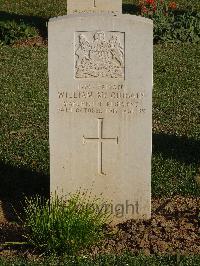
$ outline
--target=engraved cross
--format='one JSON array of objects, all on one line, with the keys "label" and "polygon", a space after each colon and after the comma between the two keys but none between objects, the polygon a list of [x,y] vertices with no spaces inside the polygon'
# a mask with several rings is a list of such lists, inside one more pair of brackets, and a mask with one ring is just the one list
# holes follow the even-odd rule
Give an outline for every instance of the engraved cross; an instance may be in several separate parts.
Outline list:
[{"label": "engraved cross", "polygon": [[94,0],[94,7],[96,7],[96,0]]},{"label": "engraved cross", "polygon": [[116,142],[117,145],[118,143],[118,136],[115,138],[107,138],[103,137],[103,118],[98,118],[98,137],[86,138],[87,137],[83,136],[83,144],[85,144],[89,141],[90,142],[97,141],[98,145],[98,174],[102,175],[106,175],[103,171],[103,143],[110,141],[112,141]]}]

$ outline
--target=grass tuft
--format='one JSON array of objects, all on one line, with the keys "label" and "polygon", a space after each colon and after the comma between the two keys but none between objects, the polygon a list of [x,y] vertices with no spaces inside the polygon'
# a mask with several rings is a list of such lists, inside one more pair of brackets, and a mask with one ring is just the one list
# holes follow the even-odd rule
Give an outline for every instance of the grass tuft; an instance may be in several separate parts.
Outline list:
[{"label": "grass tuft", "polygon": [[42,251],[47,253],[75,255],[79,252],[84,251],[104,238],[103,225],[108,222],[109,216],[110,215],[100,209],[102,203],[101,199],[92,196],[86,191],[82,192],[78,192],[70,195],[67,199],[63,197],[59,198],[56,194],[51,200],[44,200],[38,196],[30,199],[26,199],[24,210],[26,216],[23,218],[23,222],[25,229],[25,237],[30,244]]}]

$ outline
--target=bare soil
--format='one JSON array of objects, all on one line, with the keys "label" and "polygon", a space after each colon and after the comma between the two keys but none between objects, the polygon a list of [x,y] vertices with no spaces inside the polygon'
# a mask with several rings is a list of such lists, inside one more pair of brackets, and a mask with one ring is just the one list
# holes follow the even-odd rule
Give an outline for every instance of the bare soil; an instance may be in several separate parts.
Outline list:
[{"label": "bare soil", "polygon": [[107,239],[101,251],[106,252],[110,250],[120,254],[125,249],[134,253],[142,252],[146,254],[176,254],[178,253],[187,255],[190,254],[200,254],[200,197],[196,198],[186,198],[177,196],[172,198],[154,199],[152,202],[152,218],[147,221],[135,221],[131,220],[117,226],[119,230],[118,236],[111,240]]},{"label": "bare soil", "polygon": [[38,37],[34,37],[23,40],[19,40],[15,42],[12,46],[13,47],[37,47],[39,46],[46,47],[48,42],[47,39],[40,36],[36,36]]}]

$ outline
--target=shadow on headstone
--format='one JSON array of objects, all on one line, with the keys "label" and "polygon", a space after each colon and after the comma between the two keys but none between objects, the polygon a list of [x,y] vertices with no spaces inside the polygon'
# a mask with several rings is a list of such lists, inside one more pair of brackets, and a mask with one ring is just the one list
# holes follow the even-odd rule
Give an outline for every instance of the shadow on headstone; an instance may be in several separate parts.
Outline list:
[{"label": "shadow on headstone", "polygon": [[1,208],[0,212],[2,212],[5,219],[9,221],[16,220],[17,216],[15,212],[20,213],[22,209],[23,203],[25,197],[30,197],[35,195],[39,195],[45,198],[50,196],[49,187],[50,187],[49,182],[49,176],[42,173],[38,173],[34,172],[29,169],[21,168],[16,168],[10,165],[7,165],[0,162],[0,196]]}]

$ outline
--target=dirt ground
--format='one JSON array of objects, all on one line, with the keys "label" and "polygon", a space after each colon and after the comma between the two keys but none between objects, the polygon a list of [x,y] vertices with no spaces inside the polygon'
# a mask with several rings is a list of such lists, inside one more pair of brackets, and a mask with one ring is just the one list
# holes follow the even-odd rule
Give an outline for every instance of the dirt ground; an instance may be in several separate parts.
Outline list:
[{"label": "dirt ground", "polygon": [[[115,228],[107,228],[109,237],[99,246],[93,247],[92,252],[94,255],[98,253],[114,253],[119,254],[126,250],[136,254],[142,252],[145,254],[183,254],[187,255],[196,254],[200,254],[200,197],[196,198],[177,197],[170,198],[156,199],[152,200],[152,217],[150,220],[146,221],[139,220],[139,221],[130,220],[125,223],[117,225]],[[11,248],[1,245],[6,242],[17,242],[24,241],[22,228],[18,225],[5,220],[0,225],[0,256],[10,256],[22,254],[27,256],[35,252],[31,249],[19,249],[16,245]],[[114,230],[115,234],[111,234],[109,233]]]},{"label": "dirt ground", "polygon": [[30,47],[45,46],[46,48],[47,44],[47,41],[48,43],[47,39],[40,36],[36,36],[38,37],[27,38],[29,39],[15,41],[15,43],[11,46],[16,47],[28,47],[26,46]]},{"label": "dirt ground", "polygon": [[119,232],[117,237],[111,240],[106,240],[102,250],[106,252],[113,249],[116,253],[120,253],[125,249],[135,253],[143,252],[146,254],[178,254],[176,253],[185,254],[200,254],[200,197],[196,198],[172,197],[174,198],[156,199],[152,200],[152,218],[147,221],[136,221],[130,220],[123,224],[118,225]]}]

